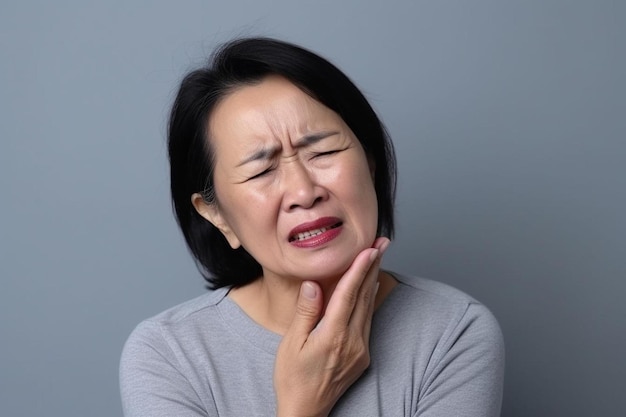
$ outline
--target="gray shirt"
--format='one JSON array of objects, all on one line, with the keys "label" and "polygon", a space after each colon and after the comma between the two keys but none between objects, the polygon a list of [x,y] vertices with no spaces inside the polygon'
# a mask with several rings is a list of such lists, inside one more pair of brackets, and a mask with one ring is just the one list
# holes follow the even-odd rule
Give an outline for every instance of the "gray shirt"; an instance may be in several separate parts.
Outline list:
[{"label": "gray shirt", "polygon": [[[372,324],[370,347],[371,365],[355,384],[341,397],[333,409],[331,416],[414,416],[429,417],[458,416],[499,416],[501,403],[504,365],[504,344],[498,324],[487,308],[462,292],[439,282],[394,274],[399,283],[375,313]],[[213,416],[230,417],[275,415],[275,397],[273,389],[273,370],[276,351],[282,337],[258,325],[229,298],[227,288],[222,288],[177,306],[141,323],[130,336],[123,350],[120,368],[120,381],[124,415],[128,417],[143,416]]]}]

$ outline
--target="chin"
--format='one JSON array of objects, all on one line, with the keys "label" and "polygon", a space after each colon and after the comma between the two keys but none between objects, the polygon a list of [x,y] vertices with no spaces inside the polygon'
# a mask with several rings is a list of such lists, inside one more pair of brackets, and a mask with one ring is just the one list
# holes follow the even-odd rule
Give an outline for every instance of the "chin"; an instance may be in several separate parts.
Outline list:
[{"label": "chin", "polygon": [[344,259],[337,259],[329,260],[314,268],[310,268],[311,273],[302,275],[303,280],[308,280],[320,282],[337,282],[345,273],[349,269],[360,250],[352,253]]},{"label": "chin", "polygon": [[315,281],[321,283],[329,283],[338,282],[348,269],[347,267],[341,269],[320,271],[305,278],[305,280]]}]

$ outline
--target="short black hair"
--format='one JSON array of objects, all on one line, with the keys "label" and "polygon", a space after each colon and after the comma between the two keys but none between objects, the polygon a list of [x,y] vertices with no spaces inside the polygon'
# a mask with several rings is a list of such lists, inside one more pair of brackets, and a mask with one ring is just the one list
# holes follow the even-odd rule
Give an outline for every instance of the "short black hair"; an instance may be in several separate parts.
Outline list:
[{"label": "short black hair", "polygon": [[208,204],[215,203],[213,180],[214,158],[208,133],[208,120],[217,103],[237,87],[259,83],[269,75],[282,76],[340,116],[359,140],[369,160],[375,165],[374,184],[378,205],[377,235],[392,238],[394,229],[394,206],[396,183],[396,164],[393,146],[382,123],[364,96],[348,77],[327,60],[297,45],[274,39],[257,37],[232,40],[218,48],[205,66],[187,74],[182,81],[171,110],[168,131],[168,146],[170,166],[172,203],[179,226],[202,274],[211,288],[245,285],[262,275],[262,266],[242,247],[232,249],[220,231],[198,213],[191,202],[192,193],[200,193]]}]

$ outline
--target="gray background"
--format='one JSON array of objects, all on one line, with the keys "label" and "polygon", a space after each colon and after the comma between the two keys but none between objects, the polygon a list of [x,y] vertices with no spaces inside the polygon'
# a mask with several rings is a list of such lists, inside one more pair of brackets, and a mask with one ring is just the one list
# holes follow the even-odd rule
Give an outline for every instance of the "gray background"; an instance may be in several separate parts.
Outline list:
[{"label": "gray background", "polygon": [[626,411],[626,283],[626,246],[625,1],[520,0],[516,1],[458,0],[386,2],[364,1],[181,1],[105,1],[3,2],[0,8],[0,278],[0,416],[120,416],[117,376],[118,357],[126,336],[140,320],[203,292],[203,283],[186,251],[169,209],[164,121],[177,83],[185,71],[199,64],[217,43],[236,35],[257,34],[276,36],[308,46],[333,60],[361,86],[385,121],[396,144],[400,170],[397,238],[385,262],[388,268],[450,282],[486,303],[499,319],[506,338],[508,358],[503,416],[618,416]]}]

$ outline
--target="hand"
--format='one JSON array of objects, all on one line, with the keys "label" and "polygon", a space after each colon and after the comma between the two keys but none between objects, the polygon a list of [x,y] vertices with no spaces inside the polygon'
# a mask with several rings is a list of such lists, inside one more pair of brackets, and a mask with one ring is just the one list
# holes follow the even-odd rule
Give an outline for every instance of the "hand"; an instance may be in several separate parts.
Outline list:
[{"label": "hand", "polygon": [[320,286],[315,282],[307,281],[302,284],[294,318],[278,349],[274,372],[274,384],[277,400],[277,415],[290,417],[311,416],[327,416],[336,402],[369,366],[369,338],[375,298],[378,287],[378,277],[381,258],[389,243],[388,238],[378,238],[371,247],[359,253],[350,267],[339,281],[327,305],[324,315],[321,319],[324,298]]}]

